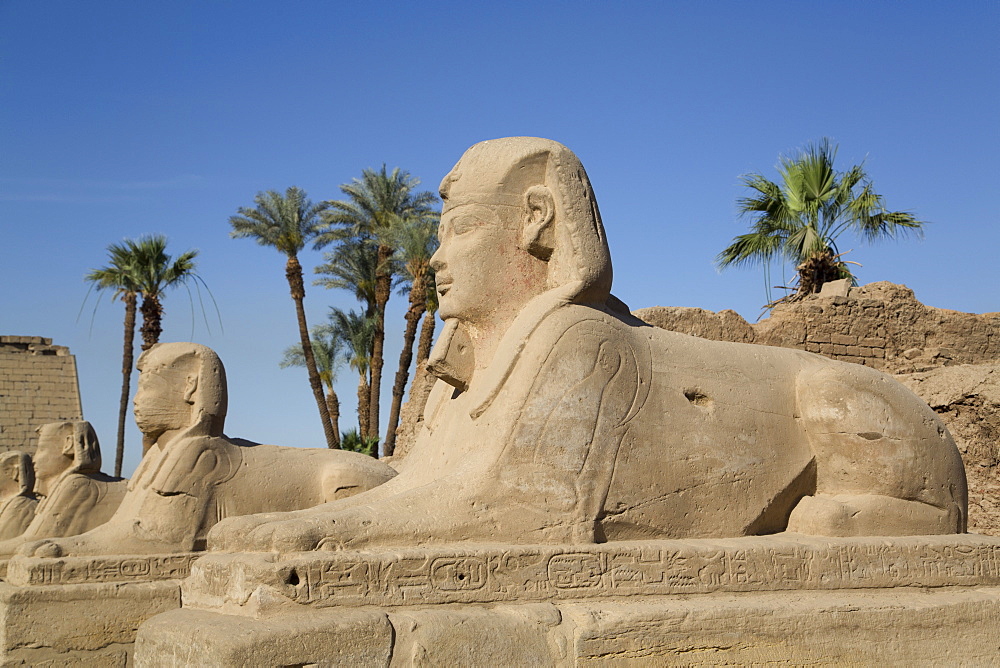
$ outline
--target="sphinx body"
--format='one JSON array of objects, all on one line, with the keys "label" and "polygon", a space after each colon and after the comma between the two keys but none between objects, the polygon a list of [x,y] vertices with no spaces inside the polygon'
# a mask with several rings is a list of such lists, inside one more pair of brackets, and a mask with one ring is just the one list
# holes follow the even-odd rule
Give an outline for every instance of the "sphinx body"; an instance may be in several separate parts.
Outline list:
[{"label": "sphinx body", "polygon": [[469,149],[442,184],[441,246],[433,258],[444,328],[428,368],[440,378],[428,401],[421,433],[394,480],[355,497],[303,511],[232,519],[213,529],[209,544],[220,550],[294,551],[470,541],[516,543],[584,543],[647,538],[733,537],[788,531],[830,536],[955,533],[965,531],[966,485],[960,456],[948,432],[921,400],[884,374],[800,351],[709,341],[645,326],[611,295],[610,256],[595,199],[582,165],[567,148],[545,139],[511,138],[484,142]]},{"label": "sphinx body", "polygon": [[463,391],[439,380],[428,401],[422,430],[395,479],[356,497],[298,513],[241,518],[221,525],[234,533],[213,533],[218,548],[292,551],[468,541],[520,543],[586,543],[633,539],[730,537],[790,531],[831,536],[952,533],[964,531],[966,499],[964,472],[956,446],[929,407],[893,380],[873,370],[794,350],[704,340],[648,326],[609,307],[532,304],[550,312],[538,320],[527,316],[500,351],[511,352]]},{"label": "sphinx body", "polygon": [[0,541],[20,536],[27,528],[34,516],[38,501],[33,492],[34,482],[34,475],[30,456],[20,452],[7,452],[0,456]]}]

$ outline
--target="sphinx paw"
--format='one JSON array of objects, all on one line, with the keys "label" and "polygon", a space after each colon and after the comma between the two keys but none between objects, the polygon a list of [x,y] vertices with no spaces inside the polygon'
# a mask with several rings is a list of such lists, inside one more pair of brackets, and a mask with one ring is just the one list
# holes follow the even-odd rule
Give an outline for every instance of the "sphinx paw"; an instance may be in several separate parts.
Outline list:
[{"label": "sphinx paw", "polygon": [[249,549],[247,538],[252,531],[267,521],[256,515],[248,515],[223,519],[211,528],[207,536],[207,544],[209,550],[226,552],[243,551]]},{"label": "sphinx paw", "polygon": [[329,536],[333,523],[311,519],[293,519],[266,523],[256,528],[249,534],[248,538],[252,548],[261,551],[274,551],[282,553],[308,551],[315,550],[320,543]]},{"label": "sphinx paw", "polygon": [[64,551],[60,545],[50,540],[42,540],[26,543],[19,548],[17,554],[25,556],[49,558],[54,558],[64,556]]}]

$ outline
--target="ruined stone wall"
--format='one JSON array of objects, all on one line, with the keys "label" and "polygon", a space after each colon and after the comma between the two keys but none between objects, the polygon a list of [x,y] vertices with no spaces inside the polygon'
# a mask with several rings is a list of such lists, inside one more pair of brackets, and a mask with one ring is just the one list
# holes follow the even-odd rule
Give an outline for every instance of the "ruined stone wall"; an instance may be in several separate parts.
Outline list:
[{"label": "ruined stone wall", "polygon": [[51,339],[32,336],[0,336],[0,451],[19,449],[30,453],[34,452],[37,436],[35,429],[42,424],[62,420],[78,420],[83,418],[75,358],[65,346],[53,346]]},{"label": "ruined stone wall", "polygon": [[1000,313],[972,314],[931,307],[920,303],[909,288],[885,281],[850,289],[847,296],[812,296],[802,301],[775,307],[768,318],[752,326],[733,311],[712,312],[694,308],[656,307],[637,310],[634,315],[653,325],[710,339],[761,344],[802,349],[836,359],[865,365],[892,373],[908,373],[957,364],[977,364],[1000,360]]}]

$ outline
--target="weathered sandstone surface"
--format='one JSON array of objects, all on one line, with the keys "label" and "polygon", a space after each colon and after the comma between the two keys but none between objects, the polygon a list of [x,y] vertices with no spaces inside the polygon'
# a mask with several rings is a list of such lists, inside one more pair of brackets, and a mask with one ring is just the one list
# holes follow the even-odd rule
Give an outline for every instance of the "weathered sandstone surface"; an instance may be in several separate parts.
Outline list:
[{"label": "weathered sandstone surface", "polygon": [[920,303],[909,288],[884,281],[850,289],[847,295],[818,295],[797,303],[778,305],[769,317],[753,325],[729,309],[717,313],[697,308],[675,307],[655,307],[636,310],[634,315],[655,326],[714,340],[752,343],[800,349],[863,365],[889,372],[929,404],[945,423],[955,439],[965,463],[969,490],[969,531],[1000,536],[1000,386],[1000,313],[972,314],[931,307]]}]

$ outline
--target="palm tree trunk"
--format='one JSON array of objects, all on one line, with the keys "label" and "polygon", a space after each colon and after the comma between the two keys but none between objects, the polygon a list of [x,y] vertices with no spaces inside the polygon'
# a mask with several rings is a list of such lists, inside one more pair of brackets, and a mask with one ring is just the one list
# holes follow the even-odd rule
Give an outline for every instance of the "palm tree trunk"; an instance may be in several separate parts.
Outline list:
[{"label": "palm tree trunk", "polygon": [[402,401],[404,395],[409,374],[409,369],[413,355],[413,346],[421,316],[426,309],[424,297],[426,290],[423,279],[419,278],[413,281],[409,294],[410,307],[405,315],[406,323],[403,346],[393,388],[392,400],[386,436],[383,449],[383,456],[391,456],[395,448],[396,433]]},{"label": "palm tree trunk", "polygon": [[379,428],[380,389],[383,364],[383,354],[385,330],[385,310],[391,294],[391,273],[385,268],[393,252],[392,246],[379,245],[378,250],[375,296],[376,301],[375,322],[372,353],[370,368],[371,376],[369,410],[370,414],[369,421],[372,435],[377,437]]},{"label": "palm tree trunk", "polygon": [[327,392],[326,401],[330,418],[330,422],[333,430],[336,446],[338,449],[340,446],[339,416],[340,413],[339,406],[339,399],[332,388]]},{"label": "palm tree trunk", "polygon": [[324,395],[322,384],[317,368],[309,334],[303,305],[305,293],[301,266],[296,256],[290,255],[286,264],[286,275],[290,288],[291,296],[295,305],[299,328],[300,338],[311,388],[316,401],[324,431],[328,448],[333,449],[339,449],[339,444],[332,429],[331,422]]},{"label": "palm tree trunk", "polygon": [[135,331],[137,295],[133,292],[125,292],[122,297],[125,304],[124,337],[122,368],[122,389],[120,401],[114,472],[114,477],[121,477],[124,449],[125,426],[128,413],[128,407],[130,391],[130,381],[134,360],[134,337]]},{"label": "palm tree trunk", "polygon": [[142,303],[140,308],[143,318],[143,323],[141,327],[141,332],[143,340],[142,351],[148,350],[157,343],[162,332],[161,326],[163,311],[162,307],[157,296],[144,294]]},{"label": "palm tree trunk", "polygon": [[436,322],[435,313],[427,310],[424,314],[418,346],[417,357],[416,361],[418,365],[424,362],[428,359],[432,346]]},{"label": "palm tree trunk", "polygon": [[370,400],[370,388],[364,373],[359,375],[358,398],[358,409],[359,431],[362,439],[368,438],[370,434],[370,427],[369,420],[370,416],[368,403]]}]

